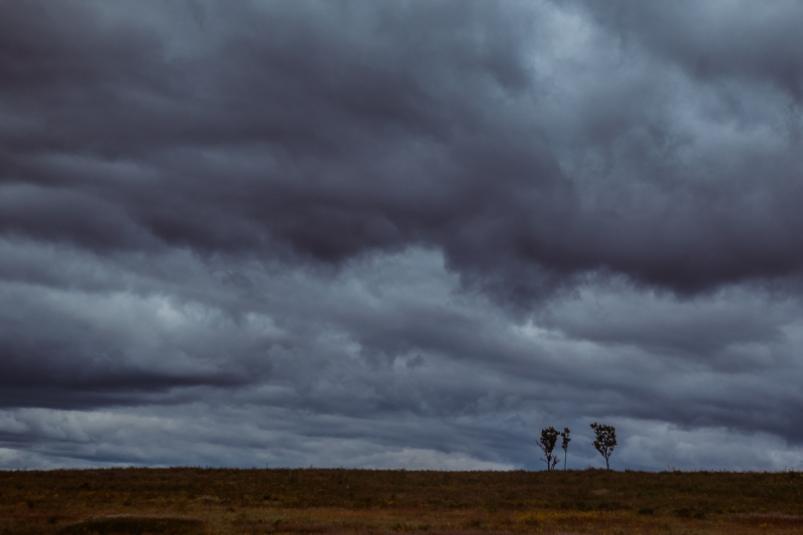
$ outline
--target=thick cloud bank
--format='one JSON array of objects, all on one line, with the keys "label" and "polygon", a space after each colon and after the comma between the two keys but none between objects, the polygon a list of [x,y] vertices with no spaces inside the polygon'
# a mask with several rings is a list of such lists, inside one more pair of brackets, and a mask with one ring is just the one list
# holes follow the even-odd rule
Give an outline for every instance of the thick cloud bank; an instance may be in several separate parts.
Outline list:
[{"label": "thick cloud bank", "polygon": [[614,467],[772,469],[803,468],[803,303],[799,298],[803,268],[803,42],[795,35],[803,20],[800,3],[680,2],[213,2],[0,2],[0,468],[111,465],[353,466],[464,469],[537,468],[536,431],[548,424],[576,429],[568,464],[579,468],[601,463],[589,443],[589,421],[616,423],[621,439]]}]

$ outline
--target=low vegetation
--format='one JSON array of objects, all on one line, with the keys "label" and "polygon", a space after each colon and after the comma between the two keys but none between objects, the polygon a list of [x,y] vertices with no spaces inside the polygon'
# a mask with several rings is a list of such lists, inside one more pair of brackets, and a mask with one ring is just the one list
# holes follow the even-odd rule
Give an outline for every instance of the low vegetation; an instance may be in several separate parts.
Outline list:
[{"label": "low vegetation", "polygon": [[334,470],[108,469],[100,470],[0,472],[0,534],[120,534],[385,533],[471,534],[480,533],[599,534],[803,534],[803,473],[621,472],[603,470],[532,472],[453,472]]}]

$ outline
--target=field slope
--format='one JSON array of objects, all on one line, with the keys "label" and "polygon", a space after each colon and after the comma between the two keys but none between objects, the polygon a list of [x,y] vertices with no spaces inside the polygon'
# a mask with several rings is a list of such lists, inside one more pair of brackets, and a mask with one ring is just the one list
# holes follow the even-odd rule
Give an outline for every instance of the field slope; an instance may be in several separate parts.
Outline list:
[{"label": "field slope", "polygon": [[485,533],[595,534],[803,534],[803,473],[659,473],[586,471],[552,472],[444,472],[331,470],[122,469],[30,472],[0,472],[0,533],[56,534],[166,533],[197,534],[290,533],[403,533],[458,534]]}]

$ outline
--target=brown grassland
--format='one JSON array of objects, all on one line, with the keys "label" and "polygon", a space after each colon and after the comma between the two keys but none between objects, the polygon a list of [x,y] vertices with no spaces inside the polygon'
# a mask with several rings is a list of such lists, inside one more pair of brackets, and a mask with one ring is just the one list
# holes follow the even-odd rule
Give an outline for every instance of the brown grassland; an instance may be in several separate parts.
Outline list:
[{"label": "brown grassland", "polygon": [[130,469],[0,472],[0,534],[118,534],[383,533],[475,534],[484,533],[596,534],[803,534],[803,473],[666,472],[662,473],[586,471],[552,472],[472,472],[333,470]]}]

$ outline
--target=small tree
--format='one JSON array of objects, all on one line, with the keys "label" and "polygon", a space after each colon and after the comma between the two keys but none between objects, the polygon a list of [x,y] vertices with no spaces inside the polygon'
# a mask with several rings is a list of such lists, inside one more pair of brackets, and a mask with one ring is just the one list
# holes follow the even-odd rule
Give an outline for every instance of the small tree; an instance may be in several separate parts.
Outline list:
[{"label": "small tree", "polygon": [[610,470],[609,463],[609,459],[613,452],[613,451],[617,444],[615,427],[609,425],[601,424],[594,422],[590,425],[594,432],[596,437],[593,443],[595,448],[603,457],[605,461],[607,470]]},{"label": "small tree", "polygon": [[566,470],[567,450],[568,450],[569,442],[571,441],[570,434],[570,429],[566,426],[561,434],[562,442],[561,446],[563,450],[564,454],[564,471]]},{"label": "small tree", "polygon": [[543,459],[546,463],[548,472],[549,471],[553,470],[558,461],[558,456],[553,452],[556,445],[559,433],[553,426],[541,430],[541,435],[538,444],[544,455]]}]

